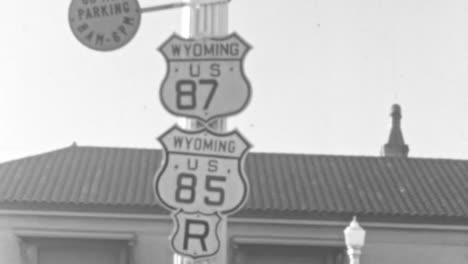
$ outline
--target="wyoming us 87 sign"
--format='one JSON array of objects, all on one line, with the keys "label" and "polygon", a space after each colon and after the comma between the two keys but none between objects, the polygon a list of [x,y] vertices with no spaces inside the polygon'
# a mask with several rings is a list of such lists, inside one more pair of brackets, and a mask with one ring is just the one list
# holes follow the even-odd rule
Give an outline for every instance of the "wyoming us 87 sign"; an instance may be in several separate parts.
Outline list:
[{"label": "wyoming us 87 sign", "polygon": [[215,38],[185,39],[175,34],[170,37],[159,49],[166,60],[168,66],[166,75],[161,85],[160,92],[160,99],[166,110],[177,116],[195,118],[204,122],[209,122],[215,118],[233,115],[242,111],[249,103],[251,96],[251,89],[250,84],[244,73],[243,66],[244,57],[251,48],[238,34],[234,33],[225,37]]}]

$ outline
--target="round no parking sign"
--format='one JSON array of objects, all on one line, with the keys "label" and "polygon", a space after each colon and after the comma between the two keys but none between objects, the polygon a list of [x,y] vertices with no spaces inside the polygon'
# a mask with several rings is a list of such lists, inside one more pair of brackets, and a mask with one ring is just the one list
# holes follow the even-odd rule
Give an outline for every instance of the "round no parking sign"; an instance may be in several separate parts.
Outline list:
[{"label": "round no parking sign", "polygon": [[69,23],[72,31],[77,39],[86,46],[92,49],[102,51],[110,51],[120,48],[129,42],[134,36],[138,30],[141,18],[140,8],[137,0],[72,0],[69,9]]}]

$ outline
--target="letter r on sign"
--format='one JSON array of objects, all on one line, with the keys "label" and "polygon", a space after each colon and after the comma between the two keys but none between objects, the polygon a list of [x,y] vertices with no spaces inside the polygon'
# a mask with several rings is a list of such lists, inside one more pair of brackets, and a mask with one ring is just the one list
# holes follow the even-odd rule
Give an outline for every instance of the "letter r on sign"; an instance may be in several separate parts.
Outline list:
[{"label": "letter r on sign", "polygon": [[195,243],[200,243],[202,250],[206,252],[207,251],[206,244],[206,240],[208,236],[209,232],[209,223],[203,220],[186,219],[185,224],[185,229],[183,241],[183,249],[186,250],[189,248],[189,244],[193,239]]},{"label": "letter r on sign", "polygon": [[218,213],[212,214],[205,214],[200,212],[192,213],[185,212],[180,209],[178,212],[172,215],[176,223],[176,227],[171,239],[172,241],[171,245],[174,252],[182,255],[189,256],[195,259],[198,258],[213,256],[218,252],[220,245],[220,240],[217,231],[219,224],[222,219]]}]

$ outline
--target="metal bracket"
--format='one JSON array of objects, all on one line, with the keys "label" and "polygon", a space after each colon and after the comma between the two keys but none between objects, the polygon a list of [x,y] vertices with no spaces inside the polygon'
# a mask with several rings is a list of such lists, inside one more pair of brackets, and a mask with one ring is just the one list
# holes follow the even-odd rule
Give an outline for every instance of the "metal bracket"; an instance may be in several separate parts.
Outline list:
[{"label": "metal bracket", "polygon": [[196,0],[198,1],[188,2],[182,2],[167,4],[160,5],[149,7],[144,8],[140,8],[140,13],[165,10],[170,9],[179,8],[187,6],[189,6],[197,8],[201,6],[208,5],[228,4],[231,0]]}]

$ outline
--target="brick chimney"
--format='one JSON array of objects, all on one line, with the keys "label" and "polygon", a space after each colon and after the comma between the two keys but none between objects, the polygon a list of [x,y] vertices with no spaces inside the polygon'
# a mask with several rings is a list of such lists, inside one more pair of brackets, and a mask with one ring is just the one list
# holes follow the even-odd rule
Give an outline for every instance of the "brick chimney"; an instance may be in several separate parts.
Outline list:
[{"label": "brick chimney", "polygon": [[401,108],[399,104],[394,104],[391,109],[392,125],[388,141],[382,148],[381,155],[387,157],[407,157],[409,150],[408,144],[407,146],[404,141],[403,136],[401,129]]}]

